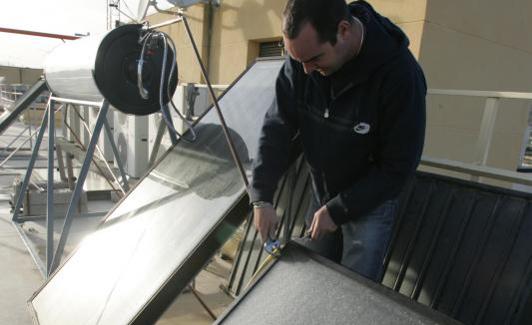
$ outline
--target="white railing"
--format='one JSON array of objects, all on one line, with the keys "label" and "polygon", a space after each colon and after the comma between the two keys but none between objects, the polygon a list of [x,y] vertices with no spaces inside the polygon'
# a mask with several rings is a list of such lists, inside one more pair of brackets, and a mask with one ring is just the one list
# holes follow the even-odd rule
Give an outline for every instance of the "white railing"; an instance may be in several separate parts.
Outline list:
[{"label": "white railing", "polygon": [[532,175],[496,168],[486,166],[492,141],[494,128],[500,101],[502,99],[511,99],[532,100],[532,93],[467,90],[433,89],[428,89],[428,95],[456,96],[479,97],[486,98],[484,108],[479,134],[475,150],[475,163],[470,163],[434,158],[423,156],[421,164],[426,166],[439,168],[471,175],[471,180],[475,181],[479,181],[479,177],[485,177],[521,184],[532,185]]}]

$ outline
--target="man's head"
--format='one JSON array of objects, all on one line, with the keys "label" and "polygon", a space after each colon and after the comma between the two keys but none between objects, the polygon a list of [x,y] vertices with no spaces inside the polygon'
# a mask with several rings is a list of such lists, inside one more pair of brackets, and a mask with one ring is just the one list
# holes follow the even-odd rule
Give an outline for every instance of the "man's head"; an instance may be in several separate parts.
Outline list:
[{"label": "man's head", "polygon": [[336,71],[355,54],[355,30],[353,26],[353,19],[344,0],[288,0],[283,13],[283,35],[285,46],[291,57],[303,64],[306,74],[315,70],[324,75],[330,75]]}]

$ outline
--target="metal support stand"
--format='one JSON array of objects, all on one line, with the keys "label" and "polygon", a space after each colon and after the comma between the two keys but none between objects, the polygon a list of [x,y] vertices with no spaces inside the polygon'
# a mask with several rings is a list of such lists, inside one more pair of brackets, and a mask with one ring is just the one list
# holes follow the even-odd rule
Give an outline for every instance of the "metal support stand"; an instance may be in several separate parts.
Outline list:
[{"label": "metal support stand", "polygon": [[[19,224],[21,220],[19,215],[24,197],[27,190],[43,138],[45,130],[48,128],[48,157],[47,206],[46,225],[47,229],[46,242],[46,270],[40,270],[47,277],[56,269],[60,262],[71,226],[74,213],[77,208],[79,201],[94,153],[98,139],[104,125],[116,158],[119,164],[125,187],[129,189],[125,172],[121,163],[117,148],[111,133],[110,127],[107,121],[107,113],[109,109],[109,104],[106,100],[102,103],[82,167],[79,175],[76,181],[65,218],[61,235],[56,249],[54,254],[54,241],[53,237],[54,233],[54,176],[55,168],[54,163],[55,141],[55,123],[54,104],[53,100],[58,100],[69,101],[52,97],[43,117],[39,131],[29,164],[18,194],[16,201],[12,221]],[[71,157],[69,156],[66,163],[67,165],[69,183],[73,180],[72,166]],[[32,256],[35,260],[39,260],[38,255]],[[35,254],[35,250],[30,250],[31,255]],[[37,263],[41,268],[43,263]]]},{"label": "metal support stand", "polygon": [[55,119],[54,104],[52,100],[50,103],[48,115],[48,168],[47,191],[47,206],[46,225],[47,229],[46,250],[46,266],[47,276],[49,276],[51,272],[51,266],[53,255],[54,242],[53,238],[54,232],[54,174],[55,170],[54,165],[54,153],[55,131]]},{"label": "metal support stand", "polygon": [[[171,141],[173,145],[177,144],[178,140],[176,135],[172,130],[174,127],[172,120],[172,117],[169,110],[168,105],[162,105],[162,110],[163,110],[162,114],[164,114],[167,116],[169,125],[168,126],[168,130]],[[164,121],[164,116],[163,118],[163,123]]]},{"label": "metal support stand", "polygon": [[62,182],[68,183],[68,180],[65,171],[65,166],[63,158],[63,150],[62,150],[60,145],[58,144],[57,143],[55,147],[56,151],[56,154],[59,172],[60,174],[60,178]]},{"label": "metal support stand", "polygon": [[157,157],[165,130],[165,122],[162,118],[158,127],[156,138],[154,144],[154,146],[151,153],[149,161],[149,167],[153,166],[157,158]]},{"label": "metal support stand", "polygon": [[12,221],[19,222],[19,212],[21,208],[23,199],[29,183],[30,179],[38,154],[43,137],[46,128],[50,106],[46,110],[41,123],[38,135],[36,141],[28,166],[26,173],[18,193],[15,205],[14,210]]},{"label": "metal support stand", "polygon": [[85,180],[89,170],[90,165],[101,130],[104,124],[109,107],[109,103],[105,100],[99,112],[90,142],[88,146],[85,158],[77,180],[73,195],[72,195],[65,218],[61,234],[51,267],[52,272],[59,266],[63,253],[72,223],[73,214],[78,203]]},{"label": "metal support stand", "polygon": [[105,128],[105,132],[111,145],[114,156],[118,165],[119,170],[122,178],[123,184],[123,186],[126,192],[130,190],[129,185],[127,178],[120,155],[119,154],[116,144],[113,137],[113,134],[108,121],[106,117],[105,117],[103,122]]}]

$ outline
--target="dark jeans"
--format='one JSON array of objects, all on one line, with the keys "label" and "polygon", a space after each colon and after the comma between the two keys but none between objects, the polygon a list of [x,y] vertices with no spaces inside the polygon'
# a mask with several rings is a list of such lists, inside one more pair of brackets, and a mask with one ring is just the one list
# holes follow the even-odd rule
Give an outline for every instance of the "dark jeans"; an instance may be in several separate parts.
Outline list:
[{"label": "dark jeans", "polygon": [[[383,261],[390,238],[395,218],[397,207],[397,199],[386,201],[374,210],[366,215],[358,218],[339,227],[336,232],[326,235],[318,240],[303,239],[303,244],[312,250],[323,256],[343,265],[356,272],[376,282],[381,280],[383,269]],[[306,216],[306,220],[307,228],[311,224],[314,213],[320,207],[317,200],[312,200]]]}]

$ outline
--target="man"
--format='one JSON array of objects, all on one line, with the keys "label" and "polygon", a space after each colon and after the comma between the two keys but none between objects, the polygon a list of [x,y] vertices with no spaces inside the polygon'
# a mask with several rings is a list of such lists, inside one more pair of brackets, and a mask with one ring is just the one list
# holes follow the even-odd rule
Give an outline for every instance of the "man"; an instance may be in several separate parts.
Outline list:
[{"label": "man", "polygon": [[396,198],[405,183],[418,167],[424,142],[426,85],[422,70],[408,49],[409,41],[403,32],[386,18],[381,16],[365,1],[357,1],[347,5],[344,0],[288,0],[283,15],[283,31],[284,43],[289,56],[279,74],[276,84],[276,105],[269,110],[265,118],[249,191],[254,210],[254,223],[263,241],[270,237],[279,220],[271,203],[278,181],[287,168],[290,146],[293,138],[299,136],[302,144],[304,156],[310,168],[313,184],[313,198],[306,221],[311,239],[309,246],[323,255],[337,261],[375,281],[381,278],[383,258],[388,244],[396,209]]}]

